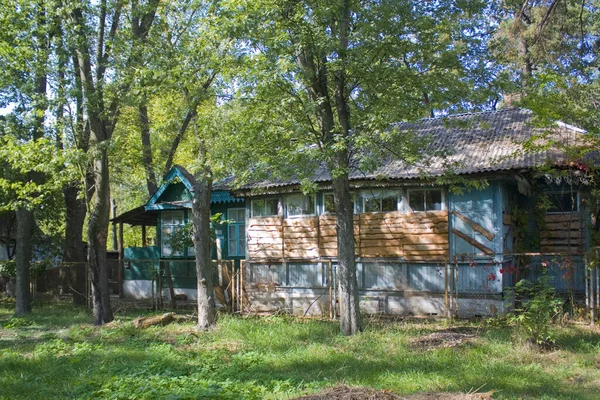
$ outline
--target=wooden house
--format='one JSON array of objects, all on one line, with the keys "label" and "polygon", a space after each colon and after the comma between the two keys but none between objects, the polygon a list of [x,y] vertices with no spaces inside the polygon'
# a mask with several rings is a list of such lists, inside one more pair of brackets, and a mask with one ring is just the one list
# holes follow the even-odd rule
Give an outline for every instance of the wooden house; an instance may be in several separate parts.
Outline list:
[{"label": "wooden house", "polygon": [[[468,114],[396,124],[394,129],[425,139],[422,162],[409,165],[392,157],[384,159],[375,171],[351,170],[350,178],[354,201],[357,272],[362,308],[365,312],[404,315],[445,315],[453,313],[463,316],[491,315],[505,311],[508,289],[517,277],[537,278],[543,265],[554,278],[554,285],[561,291],[583,292],[582,255],[589,246],[588,222],[590,217],[585,200],[589,178],[584,163],[568,158],[569,150],[584,143],[585,132],[560,122],[546,129],[535,127],[531,112],[519,108]],[[293,313],[336,315],[335,282],[337,243],[330,173],[325,167],[319,167],[312,178],[319,190],[304,196],[296,179],[253,182],[234,190],[225,182],[215,186],[212,201],[213,212],[222,212],[228,223],[217,229],[216,258],[236,260],[243,269],[243,296],[247,310],[258,311],[286,310]],[[174,167],[161,187],[143,208],[144,214],[155,213],[160,245],[150,249],[125,250],[125,259],[177,260],[188,276],[176,285],[192,295],[195,279],[189,260],[193,255],[190,250],[174,255],[165,239],[189,219],[191,182],[194,178],[181,167]],[[140,286],[141,277],[126,271],[126,285]]]}]

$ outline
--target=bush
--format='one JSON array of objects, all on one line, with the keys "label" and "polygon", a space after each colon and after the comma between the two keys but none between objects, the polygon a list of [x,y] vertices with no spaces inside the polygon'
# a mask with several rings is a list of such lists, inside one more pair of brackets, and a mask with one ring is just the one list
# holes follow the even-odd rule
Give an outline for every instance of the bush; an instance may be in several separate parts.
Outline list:
[{"label": "bush", "polygon": [[[45,260],[33,262],[30,265],[30,274],[32,278],[34,278],[40,275],[45,271],[53,266],[52,260],[46,259]],[[16,277],[16,262],[13,258],[13,260],[4,260],[0,261],[0,276],[9,277],[13,278]]]},{"label": "bush", "polygon": [[539,345],[553,345],[556,339],[555,332],[552,325],[555,323],[561,312],[563,301],[556,296],[555,289],[549,283],[549,278],[544,268],[544,272],[538,282],[534,282],[524,279],[518,282],[514,287],[515,301],[515,307],[514,312],[508,317],[516,326],[520,338],[533,342]]},{"label": "bush", "polygon": [[15,277],[16,275],[16,264],[15,260],[4,260],[0,261],[0,276],[11,277]]}]

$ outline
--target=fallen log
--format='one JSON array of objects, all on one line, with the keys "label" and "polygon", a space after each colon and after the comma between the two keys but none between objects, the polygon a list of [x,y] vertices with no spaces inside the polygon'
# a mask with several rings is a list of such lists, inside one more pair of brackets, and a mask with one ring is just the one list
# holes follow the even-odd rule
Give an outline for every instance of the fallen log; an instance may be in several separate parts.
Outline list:
[{"label": "fallen log", "polygon": [[134,319],[132,323],[135,328],[142,329],[158,325],[165,326],[173,322],[177,322],[180,323],[194,320],[194,316],[188,315],[179,315],[172,312],[164,314],[146,317],[139,317]]}]

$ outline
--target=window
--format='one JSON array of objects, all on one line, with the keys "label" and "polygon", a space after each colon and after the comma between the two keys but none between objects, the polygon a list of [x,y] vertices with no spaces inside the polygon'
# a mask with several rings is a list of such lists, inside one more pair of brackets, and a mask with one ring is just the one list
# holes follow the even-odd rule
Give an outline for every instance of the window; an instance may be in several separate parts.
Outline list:
[{"label": "window", "polygon": [[260,199],[252,200],[251,206],[252,210],[252,217],[258,217],[273,216],[278,215],[278,198],[267,198],[265,199]]},{"label": "window", "polygon": [[397,191],[385,190],[370,190],[359,193],[363,203],[363,212],[384,212],[397,211],[399,208],[399,197]]},{"label": "window", "polygon": [[[327,214],[334,214],[335,212],[334,194],[332,193],[326,193],[324,194],[323,195],[323,204],[322,213]],[[351,193],[352,203],[352,207],[353,211],[355,214],[358,212],[356,208],[355,194]]]},{"label": "window", "polygon": [[314,196],[310,195],[296,194],[286,196],[285,200],[286,212],[288,218],[297,217],[315,214],[315,203]]},{"label": "window", "polygon": [[430,189],[426,190],[409,190],[409,205],[412,211],[425,211],[440,210],[444,209],[443,204],[442,191],[438,189]]},{"label": "window", "polygon": [[244,208],[239,208],[237,209],[229,209],[228,212],[228,256],[244,256],[246,248],[245,210]]},{"label": "window", "polygon": [[548,213],[555,213],[578,212],[579,208],[578,193],[576,192],[564,191],[562,192],[555,192],[547,193],[548,198],[550,202],[550,206],[547,210]]},{"label": "window", "polygon": [[185,223],[184,218],[184,210],[178,210],[176,211],[163,211],[161,214],[161,250],[162,256],[183,256],[183,252],[174,252],[170,243],[169,243],[173,234],[184,227]]},{"label": "window", "polygon": [[324,194],[323,195],[323,213],[335,213],[334,193],[326,193]]}]

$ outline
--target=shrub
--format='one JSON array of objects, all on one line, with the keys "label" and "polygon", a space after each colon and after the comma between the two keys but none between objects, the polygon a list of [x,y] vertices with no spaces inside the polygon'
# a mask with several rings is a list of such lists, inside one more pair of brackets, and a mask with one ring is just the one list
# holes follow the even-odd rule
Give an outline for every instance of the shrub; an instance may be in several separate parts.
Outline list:
[{"label": "shrub", "polygon": [[557,297],[554,287],[550,285],[548,276],[545,267],[541,277],[537,282],[533,282],[523,279],[514,286],[515,302],[514,312],[508,317],[516,326],[520,338],[533,342],[539,345],[553,345],[556,339],[554,330],[552,326],[561,312],[563,301]]}]

